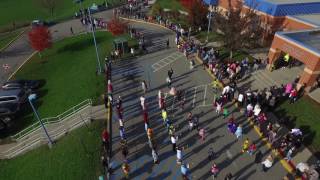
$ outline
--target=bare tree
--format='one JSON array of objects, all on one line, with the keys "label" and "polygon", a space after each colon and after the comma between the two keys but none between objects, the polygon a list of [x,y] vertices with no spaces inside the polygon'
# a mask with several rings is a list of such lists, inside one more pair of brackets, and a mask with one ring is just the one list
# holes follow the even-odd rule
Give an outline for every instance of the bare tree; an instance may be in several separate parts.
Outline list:
[{"label": "bare tree", "polygon": [[38,1],[40,6],[45,9],[50,13],[51,17],[53,16],[54,11],[57,7],[59,4],[60,2],[61,4],[62,0],[36,0]]},{"label": "bare tree", "polygon": [[230,58],[232,58],[233,52],[245,48],[253,48],[260,44],[261,42],[264,31],[261,20],[260,16],[256,14],[255,8],[258,4],[251,4],[248,8],[244,8],[242,2],[239,1],[235,4],[231,5],[231,0],[228,0],[229,5],[227,11],[218,10],[215,14],[214,21],[214,25],[217,29],[219,31],[223,34],[222,39],[224,43],[225,48],[230,51]]}]

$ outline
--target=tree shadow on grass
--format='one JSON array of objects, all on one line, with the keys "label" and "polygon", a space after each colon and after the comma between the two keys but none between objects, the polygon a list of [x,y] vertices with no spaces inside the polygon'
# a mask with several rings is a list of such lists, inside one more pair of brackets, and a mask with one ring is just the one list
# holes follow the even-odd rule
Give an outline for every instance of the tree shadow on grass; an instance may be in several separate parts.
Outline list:
[{"label": "tree shadow on grass", "polygon": [[[92,46],[93,42],[94,41],[90,38],[86,39],[80,41],[80,40],[75,42],[71,44],[67,44],[57,50],[57,53],[63,53],[69,51],[80,51],[89,47]],[[96,40],[98,43],[103,41],[104,38],[102,37],[96,37]]]},{"label": "tree shadow on grass", "polygon": [[49,89],[48,91],[48,89],[41,89],[35,92],[37,96],[37,98],[41,98],[48,94]]},{"label": "tree shadow on grass", "polygon": [[312,145],[313,141],[315,137],[316,133],[315,131],[311,130],[310,126],[306,125],[301,125],[303,126],[299,126],[299,129],[304,133],[303,136],[303,141],[306,146],[308,146]]},{"label": "tree shadow on grass", "polygon": [[[314,146],[315,136],[316,138],[316,133],[314,130],[313,131],[309,125],[302,125],[298,127],[297,126],[297,116],[289,116],[286,110],[281,108],[274,111],[273,111],[277,117],[279,117],[281,118],[278,118],[278,122],[283,125],[287,128],[287,132],[291,130],[289,129],[295,128],[299,128],[303,133],[303,144],[308,147],[309,147],[312,152],[317,152],[319,148]],[[301,148],[300,150],[302,150]]]}]

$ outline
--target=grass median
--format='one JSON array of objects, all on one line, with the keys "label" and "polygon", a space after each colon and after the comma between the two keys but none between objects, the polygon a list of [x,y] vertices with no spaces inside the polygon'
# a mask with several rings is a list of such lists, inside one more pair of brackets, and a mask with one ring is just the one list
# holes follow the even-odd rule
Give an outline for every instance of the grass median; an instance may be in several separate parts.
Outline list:
[{"label": "grass median", "polygon": [[96,121],[88,125],[75,130],[70,133],[66,136],[62,138],[50,149],[46,145],[10,160],[0,160],[0,169],[1,179],[8,180],[83,180],[89,180],[98,179],[98,176],[102,174],[102,167],[100,161],[100,146],[101,148],[100,134],[103,128],[103,120],[96,120]]},{"label": "grass median", "polygon": [[[38,91],[36,93],[38,97],[35,101],[36,107],[40,114],[41,118],[52,117],[62,113],[85,100],[90,98],[94,100],[100,98],[105,89],[104,74],[96,75],[96,69],[97,63],[95,50],[91,33],[65,39],[55,43],[52,48],[44,51],[41,58],[36,54],[15,74],[14,79],[37,79],[45,82],[43,87]],[[12,135],[36,121],[31,109],[27,103],[12,125],[7,131],[1,134],[2,138],[4,136]],[[96,35],[100,57],[101,65],[103,68],[104,58],[113,48],[113,39],[116,38],[107,32],[97,32]],[[128,45],[130,45],[136,42],[134,40],[130,40]],[[129,35],[123,35],[126,37],[129,39]]]},{"label": "grass median", "polygon": [[[52,17],[48,10],[44,8],[40,5],[43,0],[0,0],[0,15],[1,19],[0,24],[0,28],[9,28],[9,26],[13,26],[14,23],[17,27],[20,24],[30,24],[32,20],[37,19],[48,20],[52,20],[54,21],[58,19],[64,19],[70,17],[70,18],[74,16],[75,12],[79,11],[81,5],[74,3],[74,0],[56,0]],[[82,7],[85,8],[92,6],[93,2],[94,4],[99,5],[107,1],[109,5],[114,4],[118,4],[125,1],[123,0],[86,0],[82,2]]]},{"label": "grass median", "polygon": [[184,10],[184,9],[179,1],[180,0],[157,0],[155,4],[161,5],[160,6],[162,10],[164,9],[167,9],[173,11]]},{"label": "grass median", "polygon": [[320,153],[320,125],[319,121],[320,113],[319,108],[320,110],[320,105],[312,100],[308,96],[304,96],[295,103],[290,105],[288,101],[283,102],[280,106],[277,107],[275,111],[277,116],[286,118],[288,120],[287,123],[288,128],[292,128],[296,127],[301,129],[304,134],[304,143],[315,153]]}]

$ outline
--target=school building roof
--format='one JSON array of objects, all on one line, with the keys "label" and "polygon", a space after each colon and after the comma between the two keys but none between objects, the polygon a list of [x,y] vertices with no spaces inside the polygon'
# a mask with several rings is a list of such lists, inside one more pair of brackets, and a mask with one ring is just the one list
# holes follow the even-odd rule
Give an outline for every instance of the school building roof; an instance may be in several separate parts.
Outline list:
[{"label": "school building roof", "polygon": [[218,5],[218,0],[203,0],[203,2],[207,5],[211,5],[215,6]]},{"label": "school building roof", "polygon": [[307,3],[320,2],[319,0],[266,0],[266,1],[276,4],[294,4],[303,3]]},{"label": "school building roof", "polygon": [[299,15],[289,16],[289,18],[291,18],[305,22],[306,22],[313,25],[320,27],[320,13],[316,13],[318,14],[311,14],[303,15]]},{"label": "school building roof", "polygon": [[320,0],[245,0],[245,5],[246,5],[266,14],[273,16],[283,16],[290,15],[309,14],[320,13]]},{"label": "school building roof", "polygon": [[317,29],[306,30],[300,31],[282,32],[277,32],[276,35],[289,40],[303,47],[320,55],[320,28],[315,28]]}]

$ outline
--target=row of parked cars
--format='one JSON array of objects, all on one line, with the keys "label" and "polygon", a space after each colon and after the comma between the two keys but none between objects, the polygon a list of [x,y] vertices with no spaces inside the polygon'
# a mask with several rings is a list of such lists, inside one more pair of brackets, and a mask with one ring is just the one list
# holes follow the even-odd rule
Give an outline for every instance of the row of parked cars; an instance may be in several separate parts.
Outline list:
[{"label": "row of parked cars", "polygon": [[28,100],[28,95],[29,95],[35,91],[40,88],[40,81],[36,80],[16,80],[12,81],[9,81],[3,84],[0,88],[0,129],[1,129],[20,111]]}]

